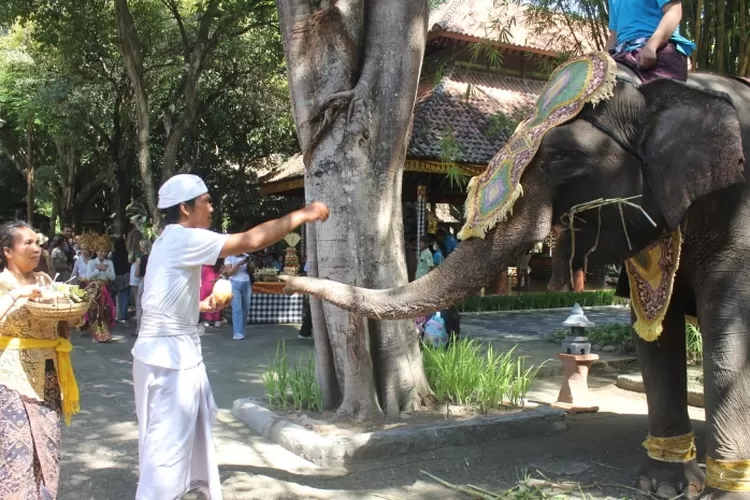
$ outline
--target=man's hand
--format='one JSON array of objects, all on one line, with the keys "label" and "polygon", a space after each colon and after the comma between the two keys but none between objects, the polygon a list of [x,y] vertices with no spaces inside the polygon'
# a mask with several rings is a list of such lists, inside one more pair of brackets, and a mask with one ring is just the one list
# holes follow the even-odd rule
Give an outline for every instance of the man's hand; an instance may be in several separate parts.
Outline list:
[{"label": "man's hand", "polygon": [[322,221],[326,221],[330,215],[330,211],[326,205],[320,202],[315,201],[310,204],[303,209],[303,211],[307,217],[309,222]]},{"label": "man's hand", "polygon": [[645,69],[649,69],[655,65],[657,61],[656,49],[650,46],[650,41],[637,53],[637,63],[640,68]]},{"label": "man's hand", "polygon": [[231,302],[231,299],[224,302],[218,300],[213,294],[208,297],[200,302],[199,311],[202,313],[211,313],[219,311],[229,306]]}]

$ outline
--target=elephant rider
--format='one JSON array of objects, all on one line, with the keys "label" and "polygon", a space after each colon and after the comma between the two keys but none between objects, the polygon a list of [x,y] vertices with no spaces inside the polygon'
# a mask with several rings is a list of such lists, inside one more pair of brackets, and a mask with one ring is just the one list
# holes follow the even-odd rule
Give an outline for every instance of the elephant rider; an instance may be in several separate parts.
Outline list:
[{"label": "elephant rider", "polygon": [[670,78],[682,81],[687,81],[688,65],[688,58],[696,48],[695,44],[680,34],[679,24],[682,18],[682,0],[609,0],[609,25],[610,33],[606,48],[614,59],[630,67],[645,82],[660,78]]},{"label": "elephant rider", "polygon": [[[696,48],[695,44],[680,34],[679,25],[682,18],[682,0],[609,0],[609,25],[610,33],[607,43],[607,49],[615,60],[629,67],[644,83],[660,78],[670,78],[686,82],[688,73],[688,58]],[[578,268],[574,271],[572,287],[576,292],[585,290],[585,274],[583,269]],[[620,289],[627,283],[624,267],[620,275],[621,284],[618,288],[618,295],[625,292]],[[557,225],[552,228],[554,236],[558,239],[563,226]]]}]

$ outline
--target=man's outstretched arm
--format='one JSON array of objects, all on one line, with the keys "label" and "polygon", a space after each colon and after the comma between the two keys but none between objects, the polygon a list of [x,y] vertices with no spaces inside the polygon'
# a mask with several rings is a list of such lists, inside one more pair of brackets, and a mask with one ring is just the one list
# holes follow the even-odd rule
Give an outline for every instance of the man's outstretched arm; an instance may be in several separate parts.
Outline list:
[{"label": "man's outstretched arm", "polygon": [[220,257],[256,252],[276,243],[302,224],[327,220],[330,213],[326,205],[319,202],[313,202],[305,208],[292,212],[280,218],[263,223],[243,233],[232,234],[225,243],[220,253]]}]

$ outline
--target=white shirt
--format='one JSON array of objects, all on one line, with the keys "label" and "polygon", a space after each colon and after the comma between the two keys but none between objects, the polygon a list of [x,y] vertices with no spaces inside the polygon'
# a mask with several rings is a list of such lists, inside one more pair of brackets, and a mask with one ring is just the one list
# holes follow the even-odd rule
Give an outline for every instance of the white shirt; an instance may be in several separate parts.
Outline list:
[{"label": "white shirt", "polygon": [[[116,277],[112,260],[105,259],[101,261],[97,258],[91,258],[87,265],[87,271],[86,275],[89,280],[105,280],[113,281]],[[100,265],[103,264],[107,267],[104,271],[100,271],[96,266]]]},{"label": "white shirt", "polygon": [[199,297],[201,281],[201,266],[215,264],[224,245],[229,236],[204,229],[186,228],[178,224],[169,224],[154,243],[149,257],[148,270],[143,282],[142,315],[139,335],[131,352],[134,358],[146,364],[172,369],[185,369],[195,367],[203,361],[199,333]]},{"label": "white shirt", "polygon": [[131,287],[135,287],[139,286],[141,279],[135,275],[135,274],[137,267],[136,263],[139,261],[135,260],[131,265],[130,272],[130,276],[129,283]]},{"label": "white shirt", "polygon": [[237,270],[233,275],[229,276],[230,281],[243,282],[250,282],[250,277],[248,271],[248,266],[244,257],[236,256],[230,256],[225,259],[225,263],[229,265],[234,266],[240,262],[244,262]]},{"label": "white shirt", "polygon": [[79,255],[75,260],[72,273],[71,278],[86,279],[88,276],[88,263],[92,259],[84,260],[84,257]]}]

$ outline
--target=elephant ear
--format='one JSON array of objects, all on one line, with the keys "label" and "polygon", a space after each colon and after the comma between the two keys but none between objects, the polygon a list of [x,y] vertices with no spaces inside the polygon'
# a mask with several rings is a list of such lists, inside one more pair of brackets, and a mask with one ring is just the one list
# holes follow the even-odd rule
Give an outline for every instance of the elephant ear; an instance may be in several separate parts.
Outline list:
[{"label": "elephant ear", "polygon": [[727,94],[672,80],[662,79],[641,85],[639,89],[646,101],[648,116],[641,145],[645,181],[652,191],[669,227],[673,229],[679,225],[690,205],[702,196],[744,181],[744,159],[742,138],[738,114]]}]

